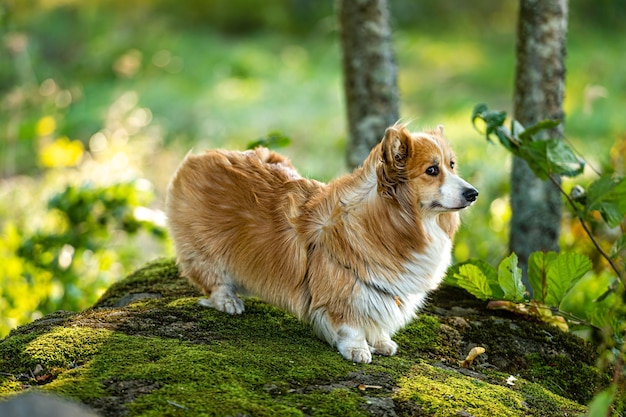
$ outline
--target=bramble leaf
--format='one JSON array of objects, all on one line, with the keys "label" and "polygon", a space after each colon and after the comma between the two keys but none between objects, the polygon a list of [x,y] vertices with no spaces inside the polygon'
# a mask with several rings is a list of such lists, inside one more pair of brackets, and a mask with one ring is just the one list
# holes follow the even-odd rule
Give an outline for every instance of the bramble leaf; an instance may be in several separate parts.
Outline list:
[{"label": "bramble leaf", "polygon": [[460,266],[455,274],[459,286],[478,298],[484,300],[492,298],[493,294],[487,278],[480,268],[476,265],[468,263]]},{"label": "bramble leaf", "polygon": [[566,143],[559,139],[550,139],[528,142],[524,142],[515,154],[525,160],[535,175],[539,178],[546,180],[549,174],[559,175],[572,177],[581,174],[584,169],[584,162],[580,160]]},{"label": "bramble leaf", "polygon": [[607,223],[609,227],[615,227],[619,225],[626,214],[626,178],[616,178],[605,175],[591,184],[586,191],[587,203],[586,210],[589,212],[596,210],[600,212],[603,218]]},{"label": "bramble leaf", "polygon": [[498,277],[496,269],[485,261],[477,258],[473,258],[464,262],[456,264],[450,267],[447,274],[446,279],[447,284],[467,289],[460,283],[468,278],[464,274],[460,272],[460,268],[465,265],[472,265],[482,272],[490,289],[492,299],[502,299],[504,294],[498,283]]},{"label": "bramble leaf", "polygon": [[504,293],[504,299],[516,302],[524,301],[526,289],[522,281],[522,272],[518,265],[518,259],[516,254],[512,253],[509,257],[505,258],[499,265],[498,270],[498,282]]},{"label": "bramble leaf", "polygon": [[493,111],[488,109],[487,105],[483,104],[479,104],[474,107],[472,114],[472,122],[477,131],[476,120],[479,119],[485,122],[486,126],[485,134],[488,141],[492,141],[489,136],[496,131],[497,128],[503,126],[506,119],[506,112],[502,111]]},{"label": "bramble leaf", "polygon": [[525,160],[535,175],[542,180],[546,180],[552,174],[572,177],[581,174],[584,169],[584,161],[578,158],[573,151],[562,139],[551,139],[541,140],[535,137],[540,131],[556,128],[561,122],[557,120],[542,120],[526,128],[516,120],[512,120],[510,130],[503,125],[507,116],[506,112],[489,110],[485,104],[478,104],[474,109],[471,120],[476,128],[476,119],[482,120],[486,125],[485,134],[488,141],[492,141],[490,135],[494,134],[499,140],[503,146],[515,155]]},{"label": "bramble leaf", "polygon": [[532,137],[543,130],[550,129],[557,127],[557,126],[562,123],[558,120],[545,119],[531,126],[524,129],[518,134],[519,138],[525,141],[532,141],[535,139]]},{"label": "bramble leaf", "polygon": [[530,285],[533,291],[533,299],[538,301],[544,303],[546,298],[548,289],[547,274],[548,267],[557,256],[557,252],[534,252],[529,256],[528,263],[528,277]]},{"label": "bramble leaf", "polygon": [[578,253],[566,252],[560,254],[548,265],[547,272],[547,293],[545,299],[546,304],[552,306],[559,306],[563,298],[566,294],[579,279],[592,268],[592,264],[588,257]]},{"label": "bramble leaf", "polygon": [[557,139],[551,139],[546,141],[547,143],[547,159],[549,163],[551,173],[558,175],[573,177],[583,173],[585,164],[563,140]]}]

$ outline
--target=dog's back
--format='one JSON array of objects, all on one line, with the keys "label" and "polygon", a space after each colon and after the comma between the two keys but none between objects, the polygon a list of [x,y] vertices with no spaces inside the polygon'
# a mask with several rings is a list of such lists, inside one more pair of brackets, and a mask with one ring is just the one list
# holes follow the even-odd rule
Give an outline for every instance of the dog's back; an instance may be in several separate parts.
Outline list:
[{"label": "dog's back", "polygon": [[[222,284],[234,284],[238,292],[249,292],[302,316],[306,303],[302,298],[302,286],[306,268],[306,247],[300,242],[291,219],[298,217],[300,208],[310,195],[324,185],[301,178],[285,157],[263,148],[247,152],[209,151],[201,155],[189,155],[180,166],[168,189],[167,202],[168,219],[182,274],[198,284],[207,294]],[[237,277],[246,277],[245,288]]]}]

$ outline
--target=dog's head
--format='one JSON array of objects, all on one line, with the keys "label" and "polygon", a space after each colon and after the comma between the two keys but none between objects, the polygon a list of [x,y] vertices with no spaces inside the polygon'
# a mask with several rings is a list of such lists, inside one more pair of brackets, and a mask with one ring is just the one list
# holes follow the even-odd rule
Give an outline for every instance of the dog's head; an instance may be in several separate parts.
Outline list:
[{"label": "dog's head", "polygon": [[403,126],[394,126],[387,129],[384,138],[376,151],[379,161],[377,166],[378,188],[383,196],[396,200],[400,203],[418,204],[422,212],[452,212],[468,207],[477,199],[478,192],[474,187],[457,175],[455,156],[444,136],[443,128],[440,124],[435,130],[416,133],[411,133]]}]

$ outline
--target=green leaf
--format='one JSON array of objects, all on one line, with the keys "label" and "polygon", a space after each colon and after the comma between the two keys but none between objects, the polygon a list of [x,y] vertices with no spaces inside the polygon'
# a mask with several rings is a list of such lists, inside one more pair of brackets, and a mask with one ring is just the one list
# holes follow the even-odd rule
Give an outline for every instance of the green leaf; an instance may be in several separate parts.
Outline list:
[{"label": "green leaf", "polygon": [[271,132],[265,137],[263,137],[255,141],[251,142],[247,145],[247,149],[253,149],[257,147],[262,146],[271,149],[275,149],[285,147],[291,144],[291,139],[285,135],[280,132]]},{"label": "green leaf", "polygon": [[460,266],[455,276],[460,287],[464,289],[476,297],[483,300],[490,299],[492,298],[493,294],[486,276],[478,266],[471,264],[465,264]]},{"label": "green leaf", "polygon": [[547,293],[545,299],[545,303],[550,306],[559,306],[561,301],[566,294],[579,279],[592,268],[592,263],[586,256],[576,253],[570,252],[568,253],[561,253],[547,266]]},{"label": "green leaf", "polygon": [[547,158],[547,141],[532,141],[520,145],[518,149],[513,150],[513,153],[517,156],[525,160],[531,170],[533,171],[534,175],[544,181],[548,179],[549,175],[549,164]]},{"label": "green leaf", "polygon": [[501,144],[508,150],[514,154],[517,150],[519,144],[508,129],[504,126],[498,126],[494,131],[494,133],[498,138]]},{"label": "green leaf", "polygon": [[617,388],[616,384],[611,384],[609,387],[598,394],[594,397],[589,405],[588,410],[587,417],[605,416],[610,415],[609,411],[612,404],[614,400]]},{"label": "green leaf", "polygon": [[504,293],[499,285],[497,272],[495,268],[484,260],[476,258],[472,258],[464,262],[455,264],[449,268],[445,281],[447,284],[463,288],[459,281],[466,278],[459,271],[462,266],[467,265],[472,265],[480,269],[480,270],[486,278],[488,284],[491,290],[492,295],[492,299],[503,299]]},{"label": "green leaf", "polygon": [[518,259],[516,254],[512,253],[509,257],[505,258],[499,265],[498,270],[498,282],[504,293],[504,299],[516,302],[520,302],[524,301],[526,289],[522,281],[522,272],[518,265]]},{"label": "green leaf", "polygon": [[595,210],[599,211],[604,219],[610,227],[617,227],[621,222],[626,214],[626,178],[616,178],[604,175],[589,186],[587,190],[587,204],[586,209],[588,213]]},{"label": "green leaf", "polygon": [[557,126],[562,123],[558,120],[554,120],[546,119],[526,128],[517,136],[524,141],[533,141],[536,134],[544,130],[551,129]]},{"label": "green leaf", "polygon": [[626,250],[626,234],[621,234],[611,248],[609,255],[612,259],[613,259],[617,258],[622,251]]},{"label": "green leaf", "polygon": [[550,139],[546,141],[547,143],[546,155],[549,165],[550,172],[554,174],[572,177],[579,175],[584,171],[584,161],[577,157],[573,150],[562,140],[558,139]]},{"label": "green leaf", "polygon": [[584,162],[580,160],[566,143],[559,139],[549,139],[528,142],[524,142],[519,148],[516,155],[525,160],[535,175],[542,180],[548,179],[549,174],[559,175],[572,177],[581,174],[584,169]]},{"label": "green leaf", "polygon": [[557,252],[534,252],[529,256],[528,265],[528,276],[529,282],[533,291],[533,299],[545,304],[545,300],[547,295],[548,290],[547,273],[548,267],[557,257]]},{"label": "green leaf", "polygon": [[503,126],[506,119],[506,112],[502,111],[495,111],[489,110],[487,105],[483,104],[479,104],[474,107],[472,114],[472,122],[477,131],[476,120],[479,119],[485,122],[486,126],[485,134],[488,141],[492,140],[488,137],[495,132],[497,128]]},{"label": "green leaf", "polygon": [[471,120],[473,124],[474,123],[476,119],[482,119],[482,114],[483,114],[488,111],[488,106],[483,103],[475,105],[475,106],[472,112]]},{"label": "green leaf", "polygon": [[525,129],[523,125],[519,122],[518,121],[513,119],[511,122],[511,134],[516,137],[523,138],[520,136],[525,130]]}]

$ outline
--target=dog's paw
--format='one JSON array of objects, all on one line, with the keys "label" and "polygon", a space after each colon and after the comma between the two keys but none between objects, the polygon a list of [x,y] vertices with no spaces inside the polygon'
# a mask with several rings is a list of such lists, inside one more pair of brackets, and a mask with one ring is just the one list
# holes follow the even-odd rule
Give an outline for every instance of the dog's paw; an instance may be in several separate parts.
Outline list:
[{"label": "dog's paw", "polygon": [[345,359],[349,360],[355,363],[370,363],[372,359],[372,356],[369,348],[364,347],[360,347],[353,346],[355,347],[346,347],[339,350],[339,351]]},{"label": "dog's paw", "polygon": [[396,354],[398,345],[394,341],[389,339],[390,340],[386,340],[378,341],[373,347],[374,353],[381,355],[387,356],[391,356]]},{"label": "dog's paw", "polygon": [[223,294],[214,294],[209,298],[203,298],[199,300],[199,304],[205,307],[209,307],[229,314],[234,315],[243,313],[245,308],[242,300],[235,296],[226,296]]}]

